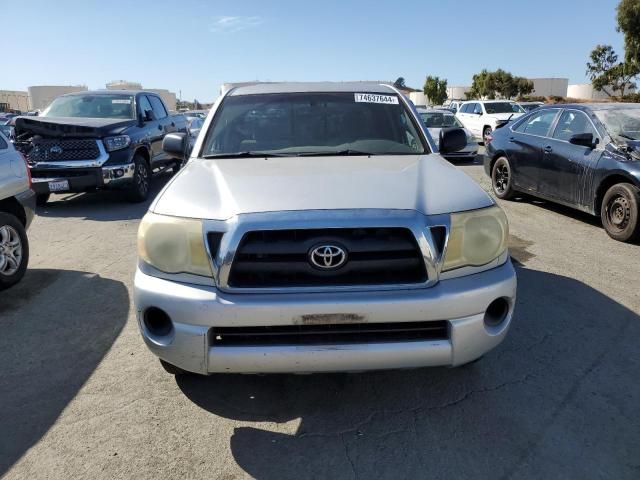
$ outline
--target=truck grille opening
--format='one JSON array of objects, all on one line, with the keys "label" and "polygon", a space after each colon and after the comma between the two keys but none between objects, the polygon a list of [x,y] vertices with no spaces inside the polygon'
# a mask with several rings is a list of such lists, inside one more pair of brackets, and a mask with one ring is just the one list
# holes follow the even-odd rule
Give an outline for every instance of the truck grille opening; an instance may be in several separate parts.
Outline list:
[{"label": "truck grille opening", "polygon": [[71,161],[78,160],[93,160],[98,158],[100,154],[96,139],[62,139],[37,138],[32,141],[32,148],[25,154],[31,163],[40,162]]},{"label": "truck grille opening", "polygon": [[[422,254],[413,233],[407,228],[330,228],[326,229],[309,229],[254,231],[244,234],[235,255],[227,284],[235,288],[261,288],[374,285],[417,284],[426,282],[427,275]],[[311,264],[310,251],[320,245],[338,245],[346,251],[347,261],[339,268],[323,270]]]},{"label": "truck grille opening", "polygon": [[382,323],[360,324],[334,324],[312,325],[270,326],[246,327],[221,327],[213,328],[210,332],[210,345],[216,347],[242,346],[289,345],[328,345],[396,342],[445,340],[449,338],[448,321],[443,321],[423,322]]}]

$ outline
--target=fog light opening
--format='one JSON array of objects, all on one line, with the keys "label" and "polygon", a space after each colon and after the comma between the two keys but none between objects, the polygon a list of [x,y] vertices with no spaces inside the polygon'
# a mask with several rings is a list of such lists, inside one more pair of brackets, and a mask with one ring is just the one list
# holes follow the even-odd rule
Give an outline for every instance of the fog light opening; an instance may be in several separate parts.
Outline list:
[{"label": "fog light opening", "polygon": [[509,312],[509,305],[508,301],[504,298],[498,298],[491,303],[488,307],[485,313],[484,320],[485,325],[489,327],[496,327],[502,324],[505,320]]},{"label": "fog light opening", "polygon": [[161,309],[156,307],[151,307],[145,310],[143,319],[146,329],[153,335],[159,337],[165,337],[172,333],[173,329],[172,321],[167,313]]}]

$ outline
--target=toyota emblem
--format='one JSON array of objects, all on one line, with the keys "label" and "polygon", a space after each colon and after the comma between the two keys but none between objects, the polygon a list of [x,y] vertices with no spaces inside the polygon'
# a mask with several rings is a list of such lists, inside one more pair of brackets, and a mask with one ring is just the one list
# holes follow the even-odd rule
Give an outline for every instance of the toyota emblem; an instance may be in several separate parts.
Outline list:
[{"label": "toyota emblem", "polygon": [[331,270],[339,268],[347,262],[347,253],[345,249],[336,245],[324,244],[312,248],[309,253],[309,261],[313,266],[323,270]]},{"label": "toyota emblem", "polygon": [[58,155],[62,153],[63,151],[63,150],[60,146],[56,145],[53,145],[49,150],[50,153],[53,154]]}]

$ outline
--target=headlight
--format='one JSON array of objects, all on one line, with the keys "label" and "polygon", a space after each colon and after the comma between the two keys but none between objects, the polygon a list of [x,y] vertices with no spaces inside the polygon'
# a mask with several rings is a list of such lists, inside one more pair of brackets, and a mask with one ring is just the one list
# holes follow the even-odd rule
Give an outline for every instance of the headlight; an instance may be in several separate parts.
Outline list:
[{"label": "headlight", "polygon": [[107,151],[113,151],[125,148],[129,146],[131,142],[129,135],[119,135],[117,136],[107,137],[103,139],[103,142]]},{"label": "headlight", "polygon": [[205,276],[212,277],[212,273],[207,253],[205,248],[203,234],[202,220],[166,216],[147,213],[141,222],[138,233],[138,255],[143,261],[161,271],[168,273],[188,273]]},{"label": "headlight", "polygon": [[505,213],[497,206],[487,208],[451,214],[451,226],[443,269],[445,271],[466,266],[479,266],[487,264],[501,255],[507,249],[508,233],[508,223]]}]

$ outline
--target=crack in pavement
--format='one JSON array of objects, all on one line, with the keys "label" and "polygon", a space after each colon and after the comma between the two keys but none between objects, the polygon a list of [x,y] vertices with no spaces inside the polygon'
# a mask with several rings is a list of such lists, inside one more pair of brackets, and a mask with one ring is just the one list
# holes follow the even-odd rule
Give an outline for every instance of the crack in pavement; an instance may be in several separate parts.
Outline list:
[{"label": "crack in pavement", "polygon": [[355,479],[359,478],[354,464],[349,454],[348,450],[348,446],[346,442],[345,443],[344,435],[340,435],[341,440],[344,448],[344,452],[347,459],[351,467],[351,470],[353,474],[353,478]]}]

